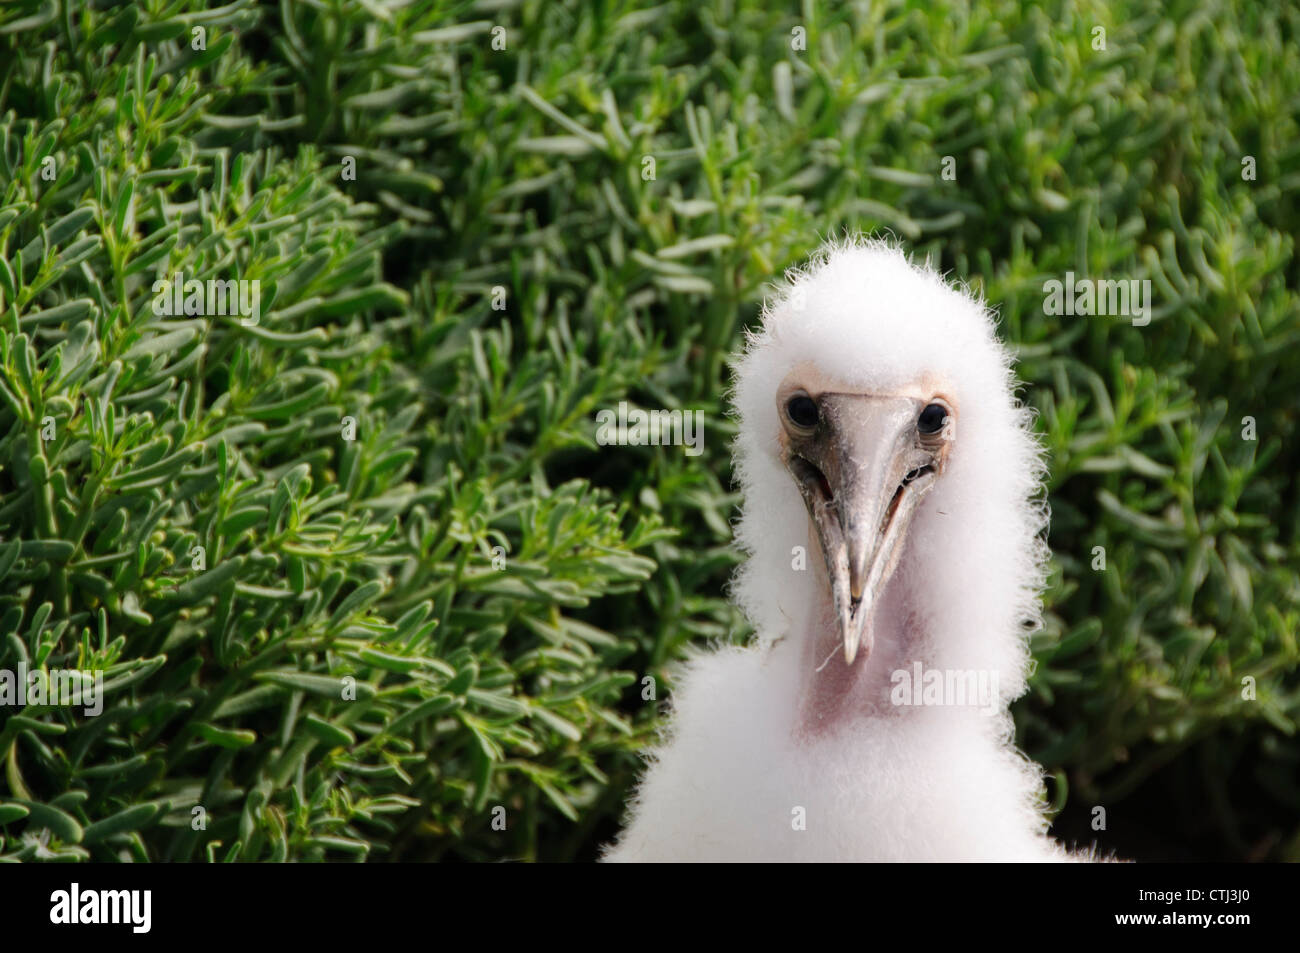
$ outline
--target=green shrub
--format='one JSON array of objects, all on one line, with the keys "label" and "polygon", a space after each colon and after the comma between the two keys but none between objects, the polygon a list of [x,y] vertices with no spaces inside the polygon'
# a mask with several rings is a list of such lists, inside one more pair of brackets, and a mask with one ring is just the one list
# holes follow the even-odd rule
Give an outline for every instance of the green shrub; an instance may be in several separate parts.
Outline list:
[{"label": "green shrub", "polygon": [[[0,667],[102,668],[108,697],[100,717],[46,705],[0,713],[0,859],[587,858],[612,829],[656,718],[643,678],[670,695],[670,664],[690,641],[747,637],[723,590],[733,566],[725,362],[771,281],[833,231],[887,229],[978,287],[1000,311],[1051,455],[1055,574],[1030,693],[1016,709],[1024,745],[1063,781],[1052,793],[1070,815],[1104,803],[1116,831],[1152,823],[1162,809],[1128,796],[1159,772],[1195,765],[1186,804],[1213,808],[1194,855],[1300,857],[1296,630],[1300,607],[1296,450],[1300,273],[1292,239],[1300,181],[1296,14],[1243,3],[965,4],[770,5],[296,2],[85,4],[28,0],[0,14]],[[1153,280],[1156,306],[1150,326],[1042,313],[1042,282],[1066,272]],[[594,444],[594,414],[619,402],[705,411],[706,454]],[[173,274],[261,282],[261,319],[155,314],[154,281]]]}]

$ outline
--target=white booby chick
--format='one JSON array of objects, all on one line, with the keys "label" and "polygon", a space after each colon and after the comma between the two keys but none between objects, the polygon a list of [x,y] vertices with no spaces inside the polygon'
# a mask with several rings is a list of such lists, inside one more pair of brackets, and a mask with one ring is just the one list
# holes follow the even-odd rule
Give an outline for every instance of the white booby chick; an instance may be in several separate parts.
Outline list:
[{"label": "white booby chick", "polygon": [[854,240],[829,244],[764,308],[762,324],[735,365],[736,465],[745,503],[736,536],[747,557],[734,591],[757,631],[754,645],[693,654],[673,684],[671,717],[630,805],[630,823],[603,859],[614,861],[1042,861],[1070,857],[1046,834],[1040,768],[1015,749],[1008,704],[1026,689],[1027,631],[1040,621],[1046,558],[1042,455],[1026,410],[1016,401],[1009,353],[996,338],[993,317],[982,303],[886,242]]}]

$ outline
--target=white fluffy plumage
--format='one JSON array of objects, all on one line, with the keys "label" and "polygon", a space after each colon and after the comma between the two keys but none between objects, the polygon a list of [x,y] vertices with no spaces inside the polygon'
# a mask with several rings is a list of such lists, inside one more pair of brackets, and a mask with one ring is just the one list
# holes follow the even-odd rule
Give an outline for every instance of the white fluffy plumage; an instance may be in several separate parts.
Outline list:
[{"label": "white fluffy plumage", "polygon": [[[993,316],[982,302],[886,241],[850,239],[826,244],[806,267],[790,272],[735,365],[734,404],[740,427],[734,455],[744,502],[736,539],[748,557],[734,584],[734,594],[757,630],[753,645],[692,653],[674,680],[671,717],[629,807],[629,824],[603,859],[619,861],[1036,861],[1070,858],[1046,833],[1039,768],[1014,748],[1007,705],[1026,689],[1027,625],[1039,622],[1046,560],[1042,451],[1032,433],[1030,413],[1016,401],[1010,355],[996,337]],[[808,701],[818,690],[830,617],[826,573],[799,490],[783,462],[777,390],[802,367],[837,390],[865,394],[942,393],[956,409],[955,432],[943,472],[919,505],[878,608],[875,648],[850,676],[854,699],[829,715]],[[888,703],[892,674],[919,662],[928,670],[979,671],[996,676],[997,695],[989,710],[967,705],[899,707]],[[807,553],[807,569],[797,569],[799,546]]]}]

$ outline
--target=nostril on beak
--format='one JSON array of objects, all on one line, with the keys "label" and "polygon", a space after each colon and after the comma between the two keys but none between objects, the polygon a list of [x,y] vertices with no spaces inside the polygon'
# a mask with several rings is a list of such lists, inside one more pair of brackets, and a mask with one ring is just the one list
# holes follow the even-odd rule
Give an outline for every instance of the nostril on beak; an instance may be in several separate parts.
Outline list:
[{"label": "nostril on beak", "polygon": [[902,482],[901,486],[906,487],[917,479],[926,474],[934,471],[933,465],[927,464],[909,471],[905,476]]},{"label": "nostril on beak", "polygon": [[814,484],[818,487],[827,503],[833,502],[833,493],[829,482],[820,469],[801,456],[795,455],[790,458],[790,468],[801,482]]}]

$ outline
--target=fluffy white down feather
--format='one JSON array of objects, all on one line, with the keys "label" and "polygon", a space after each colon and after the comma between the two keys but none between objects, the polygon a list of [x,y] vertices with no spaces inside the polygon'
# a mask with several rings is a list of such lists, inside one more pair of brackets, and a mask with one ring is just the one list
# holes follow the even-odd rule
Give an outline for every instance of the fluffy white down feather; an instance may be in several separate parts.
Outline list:
[{"label": "fluffy white down feather", "polygon": [[[735,368],[734,404],[740,428],[734,452],[744,501],[736,539],[748,557],[734,584],[734,595],[757,629],[753,645],[692,654],[673,680],[671,717],[629,807],[629,824],[603,858],[612,861],[1037,861],[1072,859],[1047,835],[1041,808],[1041,770],[1014,748],[1007,704],[1025,690],[1028,628],[1039,622],[1047,552],[1041,536],[1048,515],[1041,499],[1042,452],[1031,431],[1029,414],[1015,399],[1010,355],[996,337],[993,317],[983,303],[887,242],[850,239],[828,244],[769,301]],[[911,707],[855,716],[814,737],[798,730],[800,694],[809,679],[806,643],[819,618],[818,574],[793,568],[792,552],[809,545],[808,512],[779,455],[776,390],[798,365],[811,365],[844,388],[878,395],[937,380],[959,408],[958,428],[945,471],[916,514],[880,611],[889,616],[869,664],[996,672],[999,691],[993,714],[970,707]]]}]

